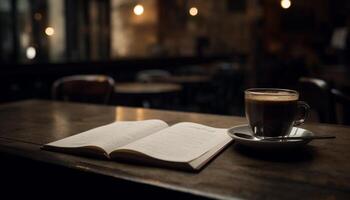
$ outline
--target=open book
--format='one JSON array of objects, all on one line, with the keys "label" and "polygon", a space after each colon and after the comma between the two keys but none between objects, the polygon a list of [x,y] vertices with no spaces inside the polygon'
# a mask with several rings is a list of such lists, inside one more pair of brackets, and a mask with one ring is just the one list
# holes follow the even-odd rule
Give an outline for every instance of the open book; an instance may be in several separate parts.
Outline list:
[{"label": "open book", "polygon": [[198,170],[202,167],[224,148],[232,139],[227,133],[227,129],[220,129],[189,122],[178,123],[169,127],[168,124],[160,120],[145,120],[143,121],[126,121],[116,122],[96,128],[44,145],[43,149],[83,155],[96,156],[116,160],[120,159],[126,161],[148,163],[148,164],[165,166],[193,170]]}]

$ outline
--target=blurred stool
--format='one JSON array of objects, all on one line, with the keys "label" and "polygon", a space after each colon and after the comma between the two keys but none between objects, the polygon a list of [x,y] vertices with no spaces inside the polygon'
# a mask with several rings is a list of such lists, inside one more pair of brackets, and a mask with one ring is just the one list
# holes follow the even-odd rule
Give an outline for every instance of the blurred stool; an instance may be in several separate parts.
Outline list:
[{"label": "blurred stool", "polygon": [[57,100],[70,101],[84,102],[93,103],[100,103],[107,104],[114,89],[114,81],[111,77],[103,75],[76,75],[74,76],[69,76],[61,78],[55,81],[52,88],[52,95],[53,99]]},{"label": "blurred stool", "polygon": [[299,78],[299,85],[300,99],[307,102],[311,108],[311,120],[317,117],[319,122],[324,123],[336,123],[336,118],[335,114],[334,103],[332,99],[331,90],[328,84],[324,80],[313,78],[305,77]]},{"label": "blurred stool", "polygon": [[171,109],[175,107],[178,99],[178,93],[182,90],[182,86],[177,84],[163,83],[144,83],[134,82],[132,83],[116,83],[114,90],[114,95],[116,100],[115,103],[128,106],[140,106],[148,108],[150,107],[155,108],[162,108]]}]

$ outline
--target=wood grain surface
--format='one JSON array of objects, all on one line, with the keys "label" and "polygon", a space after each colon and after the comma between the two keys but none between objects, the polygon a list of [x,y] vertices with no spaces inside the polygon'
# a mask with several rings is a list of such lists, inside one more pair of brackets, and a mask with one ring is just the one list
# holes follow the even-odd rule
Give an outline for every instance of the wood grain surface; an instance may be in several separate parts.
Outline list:
[{"label": "wood grain surface", "polygon": [[226,128],[247,122],[244,118],[238,117],[179,112],[124,107],[102,106],[87,104],[54,102],[37,100],[24,101],[0,105],[0,152],[37,161],[80,170],[86,173],[94,173],[115,178],[152,186],[182,193],[188,193],[201,197],[220,199],[301,199],[350,199],[350,127],[324,124],[307,124],[302,126],[316,133],[335,135],[337,139],[313,141],[304,148],[288,151],[276,152],[264,151],[245,148],[235,144],[231,145],[198,173],[185,172],[148,166],[136,165],[111,161],[99,160],[40,150],[41,145],[99,126],[116,121],[154,119],[161,119],[170,124],[185,121],[195,122],[215,127]]}]

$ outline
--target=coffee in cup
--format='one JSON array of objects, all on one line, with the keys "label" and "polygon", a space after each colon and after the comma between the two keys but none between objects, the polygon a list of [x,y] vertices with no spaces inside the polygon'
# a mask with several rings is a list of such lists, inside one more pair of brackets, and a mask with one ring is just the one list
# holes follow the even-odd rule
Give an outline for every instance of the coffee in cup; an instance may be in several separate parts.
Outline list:
[{"label": "coffee in cup", "polygon": [[[303,123],[306,117],[309,110],[309,106],[304,102],[298,101],[299,97],[299,93],[293,90],[270,88],[253,88],[245,91],[245,109],[246,117],[252,130],[254,135],[258,137],[281,137],[285,136],[289,134],[293,126],[297,126]],[[297,117],[301,110],[302,112],[301,116],[298,120]]]}]

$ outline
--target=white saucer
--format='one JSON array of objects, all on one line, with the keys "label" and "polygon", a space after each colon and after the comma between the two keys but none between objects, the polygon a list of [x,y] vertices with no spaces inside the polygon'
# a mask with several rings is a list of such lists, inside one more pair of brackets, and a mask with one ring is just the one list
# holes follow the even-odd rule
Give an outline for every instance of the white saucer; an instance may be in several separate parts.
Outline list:
[{"label": "white saucer", "polygon": [[[235,143],[241,144],[242,145],[257,148],[294,148],[299,147],[305,145],[311,141],[311,139],[307,139],[279,140],[261,140],[255,137],[251,138],[242,137],[238,134],[234,134],[237,133],[242,133],[250,135],[252,135],[252,133],[251,128],[246,123],[245,125],[241,125],[233,127],[228,130],[228,134],[233,138],[234,138]],[[314,136],[314,133],[305,129],[298,127],[293,127],[291,133],[287,136],[294,137]]]}]

